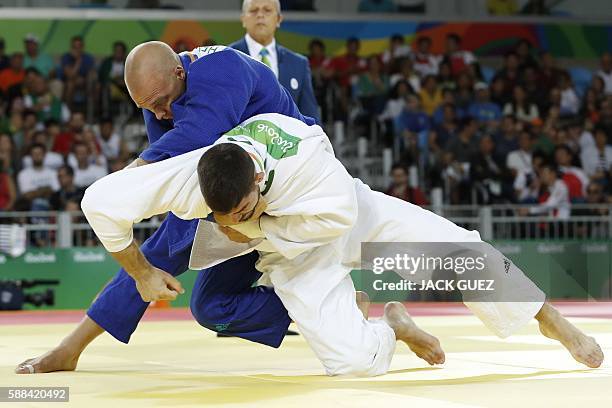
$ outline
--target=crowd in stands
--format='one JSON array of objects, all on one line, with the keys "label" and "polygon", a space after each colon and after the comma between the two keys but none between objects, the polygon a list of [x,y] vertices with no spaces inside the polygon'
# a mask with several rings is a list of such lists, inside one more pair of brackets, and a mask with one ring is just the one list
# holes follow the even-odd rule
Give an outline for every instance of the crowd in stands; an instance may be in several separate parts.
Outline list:
[{"label": "crowd in stands", "polygon": [[[421,205],[427,204],[428,191],[436,187],[442,187],[446,203],[454,204],[532,204],[531,208],[522,211],[525,215],[545,213],[560,219],[568,219],[572,203],[611,203],[612,129],[612,56],[607,52],[601,56],[597,72],[559,66],[551,53],[536,49],[527,40],[521,40],[503,56],[503,64],[497,71],[482,65],[473,53],[462,48],[461,37],[449,33],[444,54],[431,53],[432,40],[426,36],[418,37],[413,44],[407,44],[401,35],[392,36],[384,53],[363,58],[359,53],[360,41],[353,37],[346,42],[346,54],[326,58],[323,42],[315,39],[310,43],[310,58],[315,90],[323,111],[354,123],[356,132],[368,136],[374,126],[386,145],[393,148],[401,159],[393,169],[393,183],[388,192]],[[333,88],[337,99],[330,111],[324,94]],[[410,167],[418,169],[420,183],[409,182],[408,171]]]},{"label": "crowd in stands", "polygon": [[[63,210],[78,210],[84,189],[103,176],[126,165],[130,155],[114,122],[113,109],[117,102],[130,100],[122,77],[127,48],[123,42],[115,42],[111,55],[97,63],[94,57],[86,52],[83,38],[77,36],[70,40],[70,50],[59,58],[58,62],[40,50],[39,38],[29,33],[24,39],[24,49],[9,56],[4,54],[5,42],[0,38],[0,210],[34,211]],[[94,114],[97,119],[88,124],[85,112],[88,102],[96,106]]]},{"label": "crowd in stands", "polygon": [[[608,53],[602,54],[597,72],[559,66],[551,53],[536,49],[524,39],[504,55],[502,67],[496,71],[481,64],[476,55],[462,47],[462,40],[457,34],[448,34],[444,54],[433,54],[431,39],[422,35],[409,45],[401,34],[390,37],[388,49],[380,55],[361,56],[359,38],[348,38],[344,55],[328,56],[323,41],[312,39],[308,55],[313,76],[313,86],[326,124],[343,119],[358,135],[378,134],[380,143],[393,148],[399,160],[392,170],[392,181],[387,193],[420,205],[431,204],[430,192],[438,186],[443,189],[446,204],[524,203],[533,205],[522,211],[525,215],[545,213],[564,220],[571,215],[571,203],[606,203],[611,201],[612,131],[612,56]],[[83,37],[71,38],[68,52],[56,59],[42,52],[37,36],[29,35],[24,38],[24,51],[6,55],[4,41],[0,39],[0,211],[21,210],[77,210],[84,190],[97,179],[128,164],[137,152],[128,151],[120,127],[116,125],[117,105],[130,100],[122,77],[127,45],[117,41],[107,57],[98,61],[87,52]],[[94,106],[93,115],[85,115],[88,104]]]}]

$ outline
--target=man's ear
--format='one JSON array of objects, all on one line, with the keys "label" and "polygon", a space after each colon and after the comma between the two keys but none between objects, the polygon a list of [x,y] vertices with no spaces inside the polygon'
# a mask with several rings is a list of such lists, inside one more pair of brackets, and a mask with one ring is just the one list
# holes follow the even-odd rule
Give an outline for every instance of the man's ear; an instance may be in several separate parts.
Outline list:
[{"label": "man's ear", "polygon": [[279,28],[283,20],[283,15],[281,14],[279,14],[277,23],[276,27]]},{"label": "man's ear", "polygon": [[185,81],[185,71],[183,67],[178,65],[175,67],[174,74],[176,75],[177,79]]},{"label": "man's ear", "polygon": [[255,183],[258,184],[262,181],[263,181],[265,175],[264,172],[258,172],[260,173],[256,173],[255,178]]}]

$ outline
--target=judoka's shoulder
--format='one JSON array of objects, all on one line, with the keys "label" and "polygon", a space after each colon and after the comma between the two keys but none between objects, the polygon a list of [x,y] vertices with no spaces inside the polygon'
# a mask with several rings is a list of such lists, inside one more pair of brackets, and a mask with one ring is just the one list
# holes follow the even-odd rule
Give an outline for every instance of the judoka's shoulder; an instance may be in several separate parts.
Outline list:
[{"label": "judoka's shoulder", "polygon": [[196,72],[202,70],[211,71],[209,70],[232,69],[238,64],[243,65],[248,63],[246,55],[230,47],[222,46],[212,46],[208,47],[200,47],[193,50],[192,53],[198,58],[190,64],[189,72]]}]

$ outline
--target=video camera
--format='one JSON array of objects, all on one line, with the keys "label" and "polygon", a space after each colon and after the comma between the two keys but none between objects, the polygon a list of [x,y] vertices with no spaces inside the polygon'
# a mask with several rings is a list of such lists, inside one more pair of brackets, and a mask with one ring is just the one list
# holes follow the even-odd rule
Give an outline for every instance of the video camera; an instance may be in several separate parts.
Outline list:
[{"label": "video camera", "polygon": [[54,290],[50,288],[40,292],[29,293],[25,293],[24,290],[41,285],[58,285],[60,280],[0,280],[0,310],[22,310],[25,304],[31,304],[37,307],[44,305],[54,305],[55,295]]}]

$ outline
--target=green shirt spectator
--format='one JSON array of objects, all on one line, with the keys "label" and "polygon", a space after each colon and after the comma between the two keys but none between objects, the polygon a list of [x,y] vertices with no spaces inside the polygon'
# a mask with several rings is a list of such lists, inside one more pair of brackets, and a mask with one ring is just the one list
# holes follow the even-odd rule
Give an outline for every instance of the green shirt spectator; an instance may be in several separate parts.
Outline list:
[{"label": "green shirt spectator", "polygon": [[54,66],[53,59],[48,55],[39,51],[39,39],[33,34],[28,34],[24,40],[25,51],[24,66],[25,69],[32,67],[37,69],[45,78],[49,78],[49,73],[53,70]]}]

